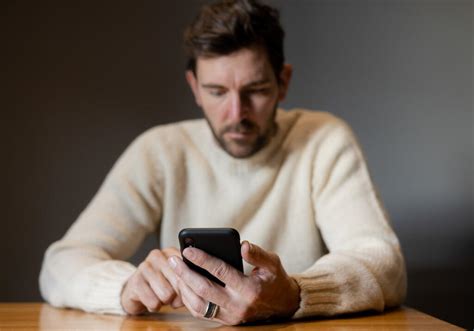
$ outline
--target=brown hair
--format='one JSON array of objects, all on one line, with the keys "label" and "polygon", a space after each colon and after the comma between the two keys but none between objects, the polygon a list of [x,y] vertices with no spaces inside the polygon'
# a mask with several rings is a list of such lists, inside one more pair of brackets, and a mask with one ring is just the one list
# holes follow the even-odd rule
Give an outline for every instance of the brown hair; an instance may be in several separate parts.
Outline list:
[{"label": "brown hair", "polygon": [[184,43],[188,58],[187,69],[193,71],[196,75],[196,63],[198,57],[215,57],[232,53],[243,48],[256,47],[261,47],[265,50],[278,82],[280,78],[280,73],[283,67],[284,59],[283,45],[284,33],[280,23],[278,10],[267,5],[262,4],[255,0],[222,0],[215,3],[203,6],[193,23],[184,32]]}]

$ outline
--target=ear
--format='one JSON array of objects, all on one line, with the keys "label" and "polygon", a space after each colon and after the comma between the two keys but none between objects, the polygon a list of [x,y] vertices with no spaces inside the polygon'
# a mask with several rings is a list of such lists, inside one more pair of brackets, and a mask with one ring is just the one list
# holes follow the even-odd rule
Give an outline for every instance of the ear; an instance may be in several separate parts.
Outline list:
[{"label": "ear", "polygon": [[186,79],[186,80],[192,91],[195,99],[196,104],[200,107],[201,107],[201,101],[200,94],[199,92],[197,79],[194,74],[192,70],[187,70],[185,75]]},{"label": "ear", "polygon": [[285,63],[282,69],[280,74],[279,93],[279,100],[280,102],[284,100],[287,94],[292,75],[293,69],[292,65],[290,64]]}]

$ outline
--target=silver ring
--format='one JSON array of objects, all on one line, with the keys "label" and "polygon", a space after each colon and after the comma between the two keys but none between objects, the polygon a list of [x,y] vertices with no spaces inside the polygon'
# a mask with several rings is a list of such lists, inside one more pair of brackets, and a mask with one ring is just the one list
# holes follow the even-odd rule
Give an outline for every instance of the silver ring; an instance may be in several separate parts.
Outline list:
[{"label": "silver ring", "polygon": [[213,319],[216,315],[218,311],[219,307],[219,306],[209,301],[207,305],[206,310],[203,316],[205,318],[209,319]]}]

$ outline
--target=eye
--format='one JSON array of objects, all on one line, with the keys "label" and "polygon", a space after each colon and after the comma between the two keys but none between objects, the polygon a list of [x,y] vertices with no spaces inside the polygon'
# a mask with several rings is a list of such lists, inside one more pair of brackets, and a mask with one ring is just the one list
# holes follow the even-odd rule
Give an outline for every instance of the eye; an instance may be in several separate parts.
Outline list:
[{"label": "eye", "polygon": [[210,95],[214,96],[219,97],[225,94],[225,91],[222,89],[210,89],[209,92]]},{"label": "eye", "polygon": [[253,89],[245,91],[245,94],[249,96],[254,95],[266,95],[270,93],[270,89],[268,88],[255,88],[257,89]]}]

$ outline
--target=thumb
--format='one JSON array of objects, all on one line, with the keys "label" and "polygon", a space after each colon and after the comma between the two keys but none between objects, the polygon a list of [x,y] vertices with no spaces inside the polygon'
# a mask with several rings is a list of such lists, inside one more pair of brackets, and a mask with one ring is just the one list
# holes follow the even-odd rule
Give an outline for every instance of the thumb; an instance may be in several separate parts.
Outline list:
[{"label": "thumb", "polygon": [[266,269],[274,273],[277,269],[279,264],[279,259],[277,255],[273,253],[269,252],[258,246],[254,244],[249,243],[248,241],[244,241],[241,246],[241,253],[244,260],[248,263],[256,267]]}]

